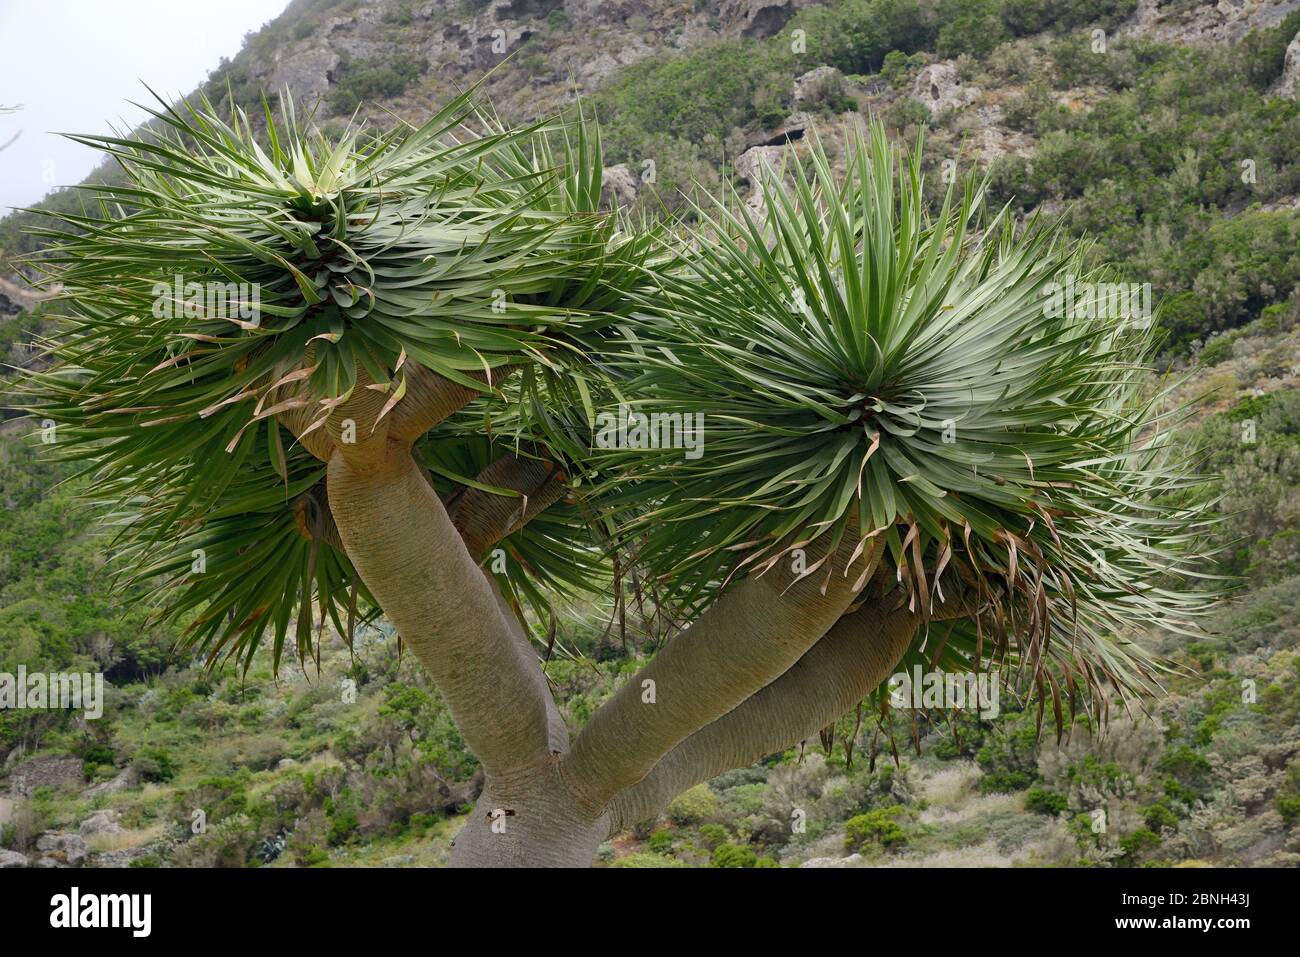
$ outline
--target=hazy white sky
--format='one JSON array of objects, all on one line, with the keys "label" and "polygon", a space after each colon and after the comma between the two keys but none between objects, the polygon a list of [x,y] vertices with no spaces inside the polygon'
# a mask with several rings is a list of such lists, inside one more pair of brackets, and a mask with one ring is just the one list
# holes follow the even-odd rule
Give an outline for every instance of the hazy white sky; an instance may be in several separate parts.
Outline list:
[{"label": "hazy white sky", "polygon": [[132,127],[145,115],[126,101],[147,102],[150,97],[142,81],[162,95],[175,97],[192,91],[221,60],[238,52],[245,34],[281,13],[289,0],[0,0],[0,106],[23,105],[20,112],[0,116],[0,147],[20,132],[18,139],[0,152],[0,216],[9,214],[9,207],[31,205],[55,186],[74,185],[100,163],[101,154],[55,135],[60,132],[107,133],[109,124]]}]

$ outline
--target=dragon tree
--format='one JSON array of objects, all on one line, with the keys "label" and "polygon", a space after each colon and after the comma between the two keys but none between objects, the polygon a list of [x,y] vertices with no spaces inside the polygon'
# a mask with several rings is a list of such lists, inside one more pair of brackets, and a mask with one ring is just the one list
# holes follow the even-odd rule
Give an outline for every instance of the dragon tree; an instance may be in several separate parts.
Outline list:
[{"label": "dragon tree", "polygon": [[[681,791],[815,736],[909,666],[1006,674],[1061,714],[1079,701],[1101,718],[1110,701],[1152,691],[1160,669],[1136,640],[1153,629],[1190,630],[1213,596],[1185,584],[1196,571],[1204,518],[1182,491],[1196,480],[1171,443],[1171,414],[1147,367],[1159,341],[1152,324],[1096,308],[1045,309],[1048,288],[1090,276],[1085,252],[1055,228],[990,208],[976,179],[927,192],[919,151],[894,147],[878,125],[830,152],[819,144],[764,181],[755,207],[729,195],[700,201],[679,222],[653,223],[602,207],[600,137],[583,115],[508,128],[464,95],[426,121],[379,133],[354,125],[328,136],[286,102],[253,123],[243,112],[161,104],[138,135],[79,138],[117,158],[126,176],[47,229],[41,265],[61,286],[63,324],[50,347],[56,363],[29,379],[27,408],[57,436],[57,453],[82,462],[123,574],[148,585],[196,655],[245,665],[268,643],[274,662],[317,655],[326,626],[349,641],[358,623],[384,615],[431,677],[484,774],[482,792],[452,850],[456,865],[586,866],[611,834],[656,816]],[[677,628],[577,729],[565,721],[543,671],[554,602],[598,602],[636,577]],[[610,440],[612,414],[633,422],[668,421],[689,442]]]}]

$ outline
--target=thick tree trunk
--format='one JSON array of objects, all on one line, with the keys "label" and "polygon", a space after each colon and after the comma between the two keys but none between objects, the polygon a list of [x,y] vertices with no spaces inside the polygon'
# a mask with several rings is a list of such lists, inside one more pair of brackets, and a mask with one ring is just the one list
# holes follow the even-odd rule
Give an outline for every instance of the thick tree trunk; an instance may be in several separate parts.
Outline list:
[{"label": "thick tree trunk", "polygon": [[405,448],[399,447],[362,469],[337,454],[329,460],[328,497],[343,543],[356,569],[402,637],[438,685],[462,735],[489,774],[535,765],[550,758],[546,701],[550,696],[533,651],[512,632],[491,586],[468,552],[439,500]]},{"label": "thick tree trunk", "polygon": [[[387,452],[354,464],[336,453],[329,462],[329,498],[343,544],[358,571],[404,639],[438,685],[466,741],[484,766],[485,784],[471,817],[454,844],[452,862],[459,866],[589,866],[609,827],[604,818],[581,810],[561,778],[558,759],[568,748],[567,732],[547,688],[536,655],[493,580],[478,568],[438,499],[401,443]],[[471,538],[483,547],[496,535],[480,520]]]},{"label": "thick tree trunk", "polygon": [[845,535],[832,552],[829,533],[806,546],[810,569],[828,563],[826,571],[801,577],[785,561],[760,576],[745,578],[729,590],[684,632],[674,638],[592,715],[563,762],[564,776],[585,806],[594,811],[603,811],[618,794],[645,778],[664,755],[691,734],[730,711],[787,670],[835,624],[860,589],[858,579],[867,577],[878,561],[878,548],[873,544],[862,547],[854,536]]},{"label": "thick tree trunk", "polygon": [[608,836],[609,826],[604,815],[594,818],[579,808],[561,777],[557,761],[551,760],[540,766],[490,778],[467,823],[455,839],[451,859],[452,866],[482,867],[590,867],[597,848]]},{"label": "thick tree trunk", "polygon": [[619,830],[656,816],[682,791],[732,769],[748,766],[766,756],[781,751],[811,737],[849,711],[886,680],[906,652],[919,625],[919,619],[904,608],[891,611],[869,606],[845,616],[786,673],[725,715],[696,732],[663,757],[650,774],[618,796],[610,807],[610,828]]},{"label": "thick tree trunk", "polygon": [[[598,845],[608,835],[609,825],[605,815],[595,818],[580,809],[559,774],[559,758],[568,748],[568,731],[549,693],[546,697],[550,757],[539,764],[512,772],[486,774],[484,788],[467,823],[453,842],[452,866],[477,867],[589,867]],[[515,639],[526,648],[529,644],[522,628],[495,583],[488,578],[499,607]]]},{"label": "thick tree trunk", "polygon": [[509,777],[495,777],[480,798],[468,824],[457,837],[451,860],[455,866],[590,866],[598,845],[617,831],[657,816],[678,793],[728,770],[744,766],[805,739],[850,710],[887,677],[907,649],[920,623],[918,617],[902,608],[890,611],[869,606],[844,617],[784,675],[671,750],[645,778],[616,797],[607,811],[596,818],[581,808],[565,783],[559,758]]}]

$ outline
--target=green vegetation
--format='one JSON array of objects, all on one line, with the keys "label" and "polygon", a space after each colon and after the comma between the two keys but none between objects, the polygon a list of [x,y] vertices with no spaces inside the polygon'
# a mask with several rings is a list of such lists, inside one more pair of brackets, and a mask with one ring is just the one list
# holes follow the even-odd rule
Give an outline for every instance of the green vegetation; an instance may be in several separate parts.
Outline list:
[{"label": "green vegetation", "polygon": [[1108,30],[1122,24],[1136,9],[1137,0],[940,0],[938,11],[939,27],[935,50],[943,57],[954,57],[964,54],[979,57],[987,56],[996,46],[1008,39],[1050,31],[1063,33],[1087,26]]},{"label": "green vegetation", "polygon": [[928,48],[935,38],[935,25],[922,13],[916,0],[850,0],[847,2],[813,7],[801,13],[794,26],[787,29],[787,35],[795,29],[806,30],[808,43],[807,56],[816,62],[800,61],[799,67],[806,70],[817,64],[832,65],[847,74],[871,74],[880,70],[888,54],[895,51],[909,53]]},{"label": "green vegetation", "polygon": [[428,69],[427,59],[415,55],[396,54],[358,61],[344,56],[334,72],[334,86],[331,92],[330,106],[337,112],[350,114],[364,102],[398,97]]},{"label": "green vegetation", "polygon": [[[1300,162],[1291,146],[1300,136],[1300,103],[1261,95],[1262,84],[1248,66],[1270,57],[1249,47],[1180,47],[1142,39],[1113,40],[1104,54],[1090,52],[1087,37],[1075,36],[1003,48],[971,78],[988,87],[1014,81],[1027,89],[1007,107],[1008,120],[1038,139],[1033,155],[1001,157],[992,167],[994,194],[1025,211],[1047,201],[1063,203],[1070,229],[1096,239],[1098,258],[1115,264],[1121,273],[1150,283],[1167,299],[1163,317],[1173,350],[1191,350],[1216,331],[1238,326],[1270,305],[1287,301],[1300,281],[1300,212],[1262,210],[1262,205],[1300,192]],[[1070,110],[1057,103],[1062,91],[1081,86],[1100,89],[1106,96],[1094,109]]]},{"label": "green vegetation", "polygon": [[[1300,164],[1291,145],[1300,140],[1300,103],[1264,95],[1280,75],[1286,45],[1300,28],[1300,12],[1289,15],[1279,26],[1253,31],[1237,47],[1183,47],[1151,40],[1111,37],[1100,54],[1083,27],[1111,30],[1133,13],[1134,0],[1065,4],[1035,0],[945,0],[931,20],[910,0],[852,0],[805,10],[772,41],[729,41],[662,60],[643,61],[618,75],[595,99],[612,159],[637,165],[649,158],[657,162],[657,201],[677,210],[694,183],[716,189],[718,169],[789,113],[789,77],[824,63],[851,75],[880,73],[900,90],[917,55],[976,56],[967,78],[984,89],[1015,83],[1026,89],[1006,105],[1007,124],[1035,136],[1032,154],[1003,156],[992,163],[993,196],[1026,212],[1045,202],[1064,203],[1068,226],[1097,242],[1096,257],[1139,281],[1150,281],[1166,302],[1163,317],[1171,352],[1185,353],[1291,296],[1300,279],[1300,213],[1258,208],[1300,192]],[[900,129],[940,125],[919,102],[904,97],[885,107]],[[1076,87],[1098,88],[1105,99],[1096,109],[1068,109],[1057,101]],[[806,53],[794,54],[789,46],[794,29],[806,30]],[[833,113],[850,106],[842,97],[827,106]]]},{"label": "green vegetation", "polygon": [[[958,118],[935,117],[908,96],[911,76],[927,58],[967,55],[966,79],[987,90],[1015,84],[1025,90],[1005,104],[1006,122],[1035,138],[1029,155],[1005,155],[992,162],[993,197],[1026,211],[1045,203],[1062,204],[1071,230],[1097,242],[1096,257],[1138,281],[1150,281],[1161,299],[1170,354],[1184,355],[1291,297],[1300,279],[1300,212],[1261,208],[1300,193],[1300,165],[1292,145],[1300,139],[1300,103],[1265,95],[1281,73],[1286,46],[1300,27],[1300,10],[1274,27],[1255,30],[1233,47],[1179,46],[1150,39],[1109,36],[1103,53],[1093,52],[1089,29],[1113,30],[1132,14],[1136,0],[945,0],[927,11],[914,0],[842,0],[801,10],[772,40],[719,40],[669,55],[647,58],[615,73],[590,100],[603,125],[608,163],[624,162],[651,186],[636,201],[641,208],[691,214],[686,197],[720,189],[740,152],[778,127],[791,110],[791,79],[821,64],[837,67],[852,81],[812,107],[831,113],[874,108],[902,129],[952,125]],[[400,31],[410,29],[408,7],[391,4],[382,23],[393,32],[390,50],[364,59],[344,57],[334,72],[329,107],[345,115],[364,102],[387,102],[430,82],[425,61],[404,46]],[[278,46],[312,34],[328,17],[348,14],[354,0],[326,3],[298,0],[236,58],[217,69],[205,89],[259,114],[261,96],[249,64]],[[0,222],[0,249],[9,257],[32,251],[38,244],[20,231],[33,220],[17,215]],[[857,81],[876,73],[897,85],[896,99],[872,100],[855,92]],[[65,214],[81,209],[77,192],[64,190],[43,204]],[[1095,109],[1064,105],[1081,87],[1102,96]],[[547,30],[564,28],[556,9],[545,21]],[[928,165],[944,159],[935,137]],[[803,30],[804,46],[795,52],[795,30]]]},{"label": "green vegetation", "polygon": [[1037,813],[1055,816],[1065,810],[1068,804],[1066,796],[1049,789],[1037,786],[1032,786],[1025,791],[1025,806],[1027,810]]},{"label": "green vegetation", "polygon": [[1286,777],[1278,792],[1275,802],[1278,812],[1286,822],[1293,823],[1300,820],[1300,762],[1293,761],[1288,768]]},{"label": "green vegetation", "polygon": [[904,808],[898,804],[890,807],[876,809],[851,818],[845,823],[846,845],[850,850],[861,850],[876,845],[889,848],[904,844],[909,838],[897,819],[904,813]]}]

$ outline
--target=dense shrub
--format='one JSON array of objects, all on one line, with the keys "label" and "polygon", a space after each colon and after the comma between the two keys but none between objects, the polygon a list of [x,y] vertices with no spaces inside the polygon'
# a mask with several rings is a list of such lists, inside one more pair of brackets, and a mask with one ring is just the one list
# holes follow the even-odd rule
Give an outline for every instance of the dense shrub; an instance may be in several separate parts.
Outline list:
[{"label": "dense shrub", "polygon": [[243,814],[249,810],[249,800],[246,792],[247,778],[243,776],[214,776],[201,779],[190,790],[176,794],[174,801],[173,819],[187,830],[194,820],[194,811],[201,810],[206,823],[215,824],[237,814]]},{"label": "dense shrub", "polygon": [[1017,37],[1049,30],[1061,31],[1092,25],[1111,30],[1132,15],[1137,5],[1137,0],[1000,0],[1000,16],[1008,31]]},{"label": "dense shrub", "polygon": [[[726,828],[719,824],[705,824],[700,826],[699,831],[700,844],[707,849],[714,850],[727,841],[730,836]],[[656,835],[667,832],[656,832]]]},{"label": "dense shrub", "polygon": [[329,820],[329,825],[327,833],[327,841],[330,846],[337,846],[345,843],[355,835],[359,827],[359,821],[356,811],[350,807],[336,805],[331,802],[327,802],[326,813]]},{"label": "dense shrub", "polygon": [[1050,789],[1039,786],[1032,786],[1025,792],[1025,806],[1027,810],[1037,813],[1054,816],[1064,811],[1068,805],[1068,800],[1066,796]]},{"label": "dense shrub", "polygon": [[1161,844],[1160,837],[1146,827],[1141,827],[1120,839],[1120,845],[1125,863],[1132,863],[1145,852],[1152,850]]},{"label": "dense shrub", "polygon": [[133,759],[133,763],[141,780],[152,782],[169,782],[176,776],[177,767],[171,756],[163,747],[146,747],[137,752]]},{"label": "dense shrub", "polygon": [[428,70],[428,63],[425,58],[409,54],[399,53],[390,56],[365,59],[355,59],[343,56],[333,74],[334,86],[331,92],[331,106],[336,112],[350,113],[364,102],[397,97]]},{"label": "dense shrub", "polygon": [[941,0],[939,7],[940,26],[936,46],[939,55],[946,58],[953,58],[963,54],[975,56],[984,56],[1009,36],[1003,21],[1000,0]]},{"label": "dense shrub", "polygon": [[899,823],[899,818],[905,814],[905,809],[899,805],[872,810],[849,819],[846,823],[846,849],[858,851],[874,846],[893,848],[908,842],[907,835]]},{"label": "dense shrub", "polygon": [[1204,756],[1188,745],[1180,745],[1164,754],[1157,764],[1157,770],[1167,774],[1178,780],[1180,784],[1198,791],[1203,791],[1209,781],[1211,773],[1211,765]]},{"label": "dense shrub", "polygon": [[1145,826],[1150,830],[1158,834],[1165,829],[1177,829],[1179,821],[1179,816],[1166,800],[1162,800],[1141,809]]},{"label": "dense shrub", "polygon": [[712,857],[712,866],[719,868],[751,868],[755,866],[757,861],[757,854],[748,847],[725,843],[715,848]]},{"label": "dense shrub", "polygon": [[97,743],[87,747],[82,755],[84,772],[88,779],[94,776],[96,769],[100,766],[115,767],[115,756],[112,748],[105,744]]},{"label": "dense shrub", "polygon": [[1287,15],[1277,26],[1253,31],[1241,41],[1240,54],[1246,76],[1255,87],[1262,90],[1268,88],[1280,78],[1284,66],[1287,47],[1300,29],[1300,10]]},{"label": "dense shrub", "polygon": [[714,850],[711,861],[713,868],[763,868],[778,867],[777,863],[772,857],[760,857],[751,848],[728,843],[724,843]]},{"label": "dense shrub", "polygon": [[1300,820],[1300,761],[1293,761],[1288,767],[1284,781],[1275,799],[1275,806],[1278,812],[1286,822],[1293,823]]},{"label": "dense shrub", "polygon": [[678,795],[668,806],[667,817],[677,825],[690,825],[702,822],[715,815],[719,808],[719,802],[717,797],[707,784],[700,784]]},{"label": "dense shrub", "polygon": [[922,12],[916,0],[850,0],[838,4],[811,8],[800,13],[796,26],[807,30],[809,55],[818,62],[834,66],[848,74],[868,74],[878,72],[890,51],[912,52],[932,46],[935,35],[934,25]]},{"label": "dense shrub", "polygon": [[982,794],[1023,790],[1031,785],[1037,778],[1038,731],[1034,724],[1008,715],[998,720],[996,733],[987,736],[976,754],[976,762],[984,773],[979,782]]},{"label": "dense shrub", "polygon": [[665,829],[661,829],[652,833],[648,843],[651,851],[661,854],[670,854],[673,846],[673,834],[671,830]]}]

